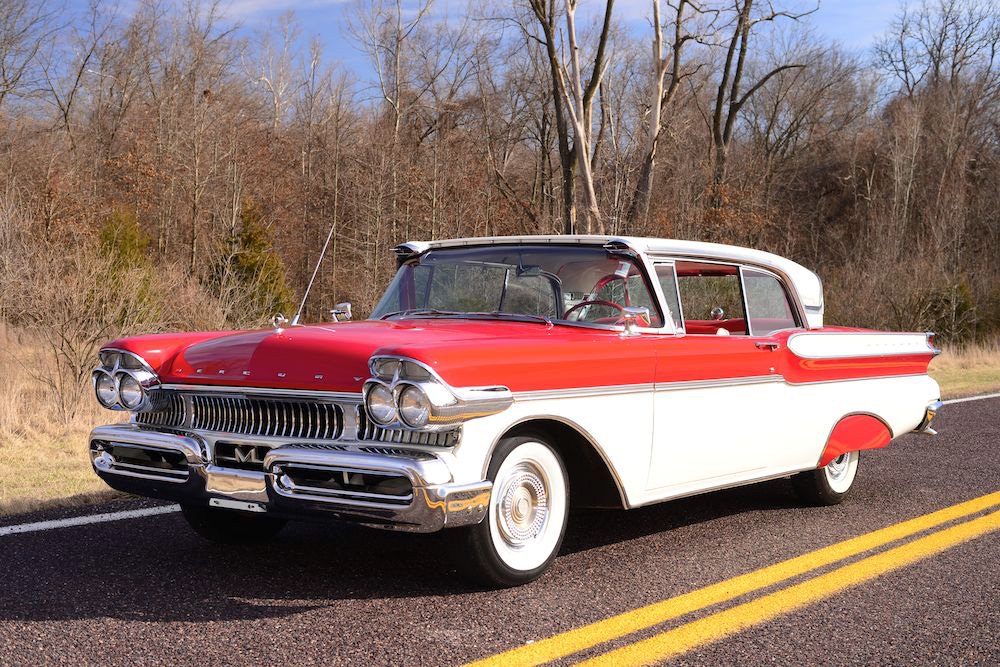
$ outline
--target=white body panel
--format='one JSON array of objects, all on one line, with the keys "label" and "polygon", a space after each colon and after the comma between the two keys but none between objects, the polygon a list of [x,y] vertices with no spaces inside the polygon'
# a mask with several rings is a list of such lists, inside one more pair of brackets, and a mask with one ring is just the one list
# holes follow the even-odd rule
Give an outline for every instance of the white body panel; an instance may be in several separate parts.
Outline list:
[{"label": "white body panel", "polygon": [[853,413],[873,414],[887,423],[894,437],[912,431],[922,419],[924,407],[939,396],[938,384],[926,374],[793,385],[780,379],[768,382],[684,389],[657,389],[652,385],[598,388],[582,395],[545,397],[539,391],[517,396],[512,407],[499,414],[465,423],[462,444],[446,457],[458,483],[483,480],[493,447],[507,430],[531,419],[552,419],[573,426],[593,444],[610,468],[624,496],[625,506],[631,507],[815,469],[834,425],[844,416]]}]

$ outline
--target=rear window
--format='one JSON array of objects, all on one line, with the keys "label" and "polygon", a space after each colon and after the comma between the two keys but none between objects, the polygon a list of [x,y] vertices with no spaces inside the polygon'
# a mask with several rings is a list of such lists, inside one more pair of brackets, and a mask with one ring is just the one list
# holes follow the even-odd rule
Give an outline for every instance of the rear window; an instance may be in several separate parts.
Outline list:
[{"label": "rear window", "polygon": [[747,304],[750,315],[750,328],[753,336],[766,336],[778,330],[797,327],[798,325],[786,291],[780,281],[773,275],[756,270],[744,268],[743,273]]}]

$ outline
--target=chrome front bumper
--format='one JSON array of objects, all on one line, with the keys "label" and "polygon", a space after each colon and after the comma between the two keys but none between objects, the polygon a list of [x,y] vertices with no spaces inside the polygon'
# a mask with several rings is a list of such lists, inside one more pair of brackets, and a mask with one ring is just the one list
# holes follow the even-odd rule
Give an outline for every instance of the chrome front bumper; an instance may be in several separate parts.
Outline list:
[{"label": "chrome front bumper", "polygon": [[[364,451],[349,444],[299,443],[255,448],[259,443],[229,438],[226,442],[240,447],[238,461],[260,470],[218,465],[214,462],[216,441],[198,435],[163,432],[131,424],[100,426],[90,434],[90,455],[95,472],[112,487],[133,494],[183,502],[213,505],[288,516],[330,516],[380,528],[418,532],[431,532],[446,528],[480,523],[486,514],[492,486],[488,480],[469,484],[456,484],[446,463],[433,453],[394,450],[382,452]],[[266,452],[260,459],[257,452]]]}]

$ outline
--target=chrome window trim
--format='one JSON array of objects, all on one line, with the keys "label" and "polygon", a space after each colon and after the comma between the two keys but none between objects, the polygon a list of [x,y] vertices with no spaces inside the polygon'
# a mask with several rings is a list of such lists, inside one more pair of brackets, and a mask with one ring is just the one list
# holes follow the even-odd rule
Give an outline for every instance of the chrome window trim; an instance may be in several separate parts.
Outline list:
[{"label": "chrome window trim", "polygon": [[[656,260],[679,262],[687,261],[725,265],[728,266],[745,267],[771,274],[778,278],[791,300],[799,322],[808,323],[806,311],[790,277],[774,268],[753,262],[741,261],[728,261],[720,260],[711,256],[703,256],[688,254],[683,255],[677,254],[654,254],[650,255]],[[691,335],[707,336],[715,334],[686,334]],[[801,324],[799,328],[808,329],[807,324]],[[822,307],[813,312],[822,312]],[[742,288],[742,273],[741,275],[741,290]]]},{"label": "chrome window trim", "polygon": [[[460,243],[450,243],[444,246],[437,246],[432,243],[412,242],[401,244],[395,248],[398,266],[421,256],[429,250],[465,249],[479,247],[528,246],[534,245],[550,247],[556,246],[583,247],[591,246],[595,248],[628,253],[633,256],[635,263],[651,292],[651,300],[663,315],[665,301],[653,271],[653,262],[649,254],[636,246],[628,238],[612,237],[606,240],[600,239],[570,239],[562,240],[558,238],[534,241],[519,241],[515,240],[492,242],[488,239],[470,239]],[[624,326],[553,319],[550,325],[575,327],[612,332],[620,334],[626,331]],[[644,334],[673,335],[679,332],[672,326],[668,326],[665,316],[662,327],[638,327],[634,330]]]},{"label": "chrome window trim", "polygon": [[741,294],[741,298],[744,309],[744,315],[746,334],[749,337],[754,337],[751,326],[746,287],[744,272],[745,267],[741,264],[737,264],[738,273],[739,287]]},{"label": "chrome window trim", "polygon": [[758,337],[764,337],[771,334],[766,334],[760,335],[752,332],[752,317],[749,311],[748,299],[746,296],[746,284],[744,271],[754,271],[774,278],[782,289],[789,306],[792,311],[792,318],[795,323],[795,329],[802,329],[806,328],[802,322],[807,322],[795,310],[790,297],[792,293],[787,284],[780,276],[770,270],[741,264],[740,267],[740,273],[744,298],[748,330],[751,336]]},{"label": "chrome window trim", "polygon": [[662,286],[659,282],[659,277],[656,271],[657,267],[665,266],[669,266],[674,278],[674,290],[677,301],[678,308],[677,319],[673,318],[673,334],[686,334],[686,328],[684,324],[683,305],[680,298],[679,285],[677,278],[676,263],[673,259],[652,259],[653,274],[656,275],[659,292],[659,298],[663,299],[665,312],[669,312],[669,305],[667,302],[666,295],[662,290]]}]

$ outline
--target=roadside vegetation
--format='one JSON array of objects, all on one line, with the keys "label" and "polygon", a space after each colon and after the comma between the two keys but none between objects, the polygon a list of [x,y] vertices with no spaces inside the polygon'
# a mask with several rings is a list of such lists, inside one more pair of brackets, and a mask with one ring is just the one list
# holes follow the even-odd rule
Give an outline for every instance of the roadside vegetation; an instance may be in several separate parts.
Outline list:
[{"label": "roadside vegetation", "polygon": [[580,4],[566,0],[504,0],[441,11],[429,1],[355,0],[345,12],[344,33],[321,38],[349,41],[368,62],[361,78],[330,58],[321,41],[290,12],[250,30],[225,17],[226,4],[208,0],[60,5],[52,0],[11,0],[0,4],[0,422],[0,512],[58,495],[97,493],[102,487],[89,474],[80,443],[91,423],[107,420],[90,398],[89,376],[99,344],[122,335],[178,329],[244,328],[268,323],[276,312],[291,316],[331,228],[331,243],[305,308],[305,321],[321,319],[336,302],[351,301],[359,317],[369,313],[395,268],[390,247],[408,239],[511,234],[604,233],[713,241],[758,247],[796,260],[821,274],[830,323],[935,333],[947,352],[932,367],[949,396],[996,388],[1000,307],[1000,12],[990,0],[933,0],[903,4],[870,49],[854,50],[818,38],[813,27],[833,0],[822,0],[817,12],[799,13],[802,2],[646,0],[649,21],[632,20],[622,2]]}]

